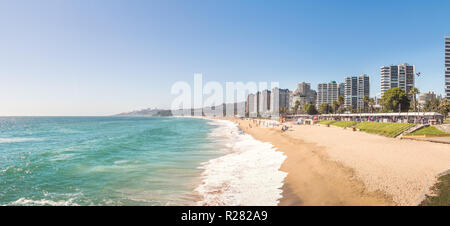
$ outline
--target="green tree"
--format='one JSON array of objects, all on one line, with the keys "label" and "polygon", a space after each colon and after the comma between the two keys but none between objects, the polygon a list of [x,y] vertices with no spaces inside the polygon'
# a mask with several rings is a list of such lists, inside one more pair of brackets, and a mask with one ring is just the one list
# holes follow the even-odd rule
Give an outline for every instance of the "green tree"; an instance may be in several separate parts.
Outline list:
[{"label": "green tree", "polygon": [[311,104],[306,104],[304,107],[305,112],[310,115],[314,115],[318,113],[315,107],[315,105]]},{"label": "green tree", "polygon": [[410,103],[410,102],[407,95],[404,90],[398,87],[395,87],[385,91],[381,99],[381,103],[382,103],[384,109],[390,112],[396,112],[401,111],[403,112],[408,111]]},{"label": "green tree", "polygon": [[356,111],[356,109],[351,105],[350,105],[346,108],[346,112],[347,111],[351,113],[355,113]]},{"label": "green tree", "polygon": [[438,112],[444,115],[445,119],[447,117],[449,112],[450,112],[450,101],[446,99],[445,99],[441,101],[439,105],[439,109]]},{"label": "green tree", "polygon": [[416,88],[414,88],[410,90],[409,94],[412,95],[413,99],[414,107],[414,112],[417,112],[417,101],[416,97],[418,93],[419,95],[419,90]]},{"label": "green tree", "polygon": [[363,112],[368,112],[366,110],[370,99],[369,96],[364,96],[363,99],[363,104],[364,104],[363,108]]},{"label": "green tree", "polygon": [[439,110],[440,103],[438,99],[436,98],[434,98],[430,100],[426,100],[426,101],[423,107],[423,111],[428,112],[438,112]]},{"label": "green tree", "polygon": [[339,96],[338,98],[338,102],[339,106],[337,114],[338,113],[342,113],[342,108],[344,107],[345,101],[343,96]]},{"label": "green tree", "polygon": [[339,102],[335,100],[336,101],[333,101],[332,105],[332,109],[333,113],[336,113],[334,114],[338,113],[338,111],[340,107],[340,106]]},{"label": "green tree", "polygon": [[375,112],[374,111],[374,107],[376,103],[375,102],[374,98],[370,98],[368,102],[369,108],[371,113]]},{"label": "green tree", "polygon": [[293,106],[294,114],[296,114],[297,113],[300,106],[300,102],[298,99],[295,103],[294,108]]},{"label": "green tree", "polygon": [[319,112],[322,114],[326,114],[330,113],[331,109],[331,106],[327,103],[323,103],[320,105]]}]

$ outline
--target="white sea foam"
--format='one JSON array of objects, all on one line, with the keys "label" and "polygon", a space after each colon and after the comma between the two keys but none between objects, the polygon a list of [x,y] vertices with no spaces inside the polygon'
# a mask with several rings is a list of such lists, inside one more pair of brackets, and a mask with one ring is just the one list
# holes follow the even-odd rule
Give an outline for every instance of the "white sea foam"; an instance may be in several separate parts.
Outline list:
[{"label": "white sea foam", "polygon": [[23,198],[21,198],[17,200],[8,204],[8,205],[15,206],[71,206],[78,205],[73,202],[74,198],[71,198],[67,200],[64,200],[56,201],[44,199],[38,200],[34,200]]},{"label": "white sea foam", "polygon": [[251,136],[240,131],[236,124],[225,120],[213,120],[209,123],[219,126],[211,132],[212,138],[226,145],[230,152],[224,156],[206,162],[203,166],[204,171],[202,184],[197,187],[196,190],[202,198],[197,205],[230,205],[234,206],[241,205],[254,205],[258,206],[265,205],[277,205],[281,197],[283,182],[288,173],[279,170],[286,157],[282,152],[277,151],[272,144],[259,141],[255,139]]},{"label": "white sea foam", "polygon": [[16,143],[20,142],[35,141],[39,141],[42,139],[36,138],[0,138],[0,143]]}]

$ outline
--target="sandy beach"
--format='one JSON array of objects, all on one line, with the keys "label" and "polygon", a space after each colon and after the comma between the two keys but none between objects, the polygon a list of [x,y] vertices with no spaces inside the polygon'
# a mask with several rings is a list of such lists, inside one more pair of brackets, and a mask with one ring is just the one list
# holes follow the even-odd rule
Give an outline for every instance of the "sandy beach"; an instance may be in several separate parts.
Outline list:
[{"label": "sandy beach", "polygon": [[280,201],[280,205],[418,205],[435,181],[437,176],[450,168],[450,145],[418,141],[396,139],[333,127],[296,125],[292,125],[287,132],[282,132],[280,128],[261,128],[251,120],[243,120],[229,119],[239,124],[243,131],[264,142],[270,142],[288,157],[280,169],[288,173],[283,188],[283,197]]}]

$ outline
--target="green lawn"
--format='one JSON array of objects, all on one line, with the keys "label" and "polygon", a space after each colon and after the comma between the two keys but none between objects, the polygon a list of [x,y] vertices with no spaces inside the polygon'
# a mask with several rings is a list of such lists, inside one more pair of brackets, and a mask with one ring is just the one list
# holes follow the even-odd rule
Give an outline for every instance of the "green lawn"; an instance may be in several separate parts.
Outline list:
[{"label": "green lawn", "polygon": [[445,119],[443,123],[446,124],[450,124],[450,119],[446,119],[446,121]]},{"label": "green lawn", "polygon": [[433,126],[427,126],[429,127],[425,127],[408,134],[409,135],[441,135],[450,134],[440,130]]},{"label": "green lawn", "polygon": [[416,125],[412,123],[391,123],[369,122],[363,122],[353,126],[356,128],[361,130],[362,131],[370,133],[377,134],[389,137],[394,137],[400,134],[404,131]]},{"label": "green lawn", "polygon": [[336,122],[331,124],[331,125],[340,127],[344,128],[348,127],[351,127],[359,123],[360,122],[354,121],[338,121]]},{"label": "green lawn", "polygon": [[320,120],[318,123],[322,125],[328,125],[333,123],[337,121],[334,120]]},{"label": "green lawn", "polygon": [[442,176],[438,179],[438,183],[432,187],[431,191],[435,194],[433,195],[426,195],[425,199],[424,200],[420,205],[425,206],[450,206],[450,174],[447,174]]}]

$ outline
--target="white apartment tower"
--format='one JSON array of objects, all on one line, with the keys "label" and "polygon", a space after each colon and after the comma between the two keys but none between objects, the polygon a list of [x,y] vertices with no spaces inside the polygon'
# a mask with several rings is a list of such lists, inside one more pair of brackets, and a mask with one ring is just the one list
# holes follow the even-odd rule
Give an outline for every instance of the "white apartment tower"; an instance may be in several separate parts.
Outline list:
[{"label": "white apartment tower", "polygon": [[368,75],[364,74],[358,77],[357,100],[357,108],[359,109],[364,108],[364,103],[363,99],[366,95],[367,96],[369,97],[370,93],[370,80]]},{"label": "white apartment tower", "polygon": [[356,109],[360,109],[364,107],[364,103],[363,100],[364,96],[369,96],[370,94],[370,87],[369,78],[370,77],[365,74],[363,74],[359,76],[347,77],[345,79],[345,84],[344,101],[345,101],[344,105],[347,107],[351,106]]},{"label": "white apartment tower", "polygon": [[450,36],[446,36],[445,39],[445,89],[446,99],[450,100]]},{"label": "white apartment tower", "polygon": [[344,106],[347,107],[351,106],[356,109],[357,108],[358,96],[358,77],[354,76],[355,77],[347,77],[345,78],[344,99]]},{"label": "white apartment tower", "polygon": [[317,96],[317,100],[316,104],[317,108],[319,108],[321,104],[325,103],[332,104],[334,100],[338,100],[339,92],[338,82],[333,81],[329,83],[322,83],[318,84]]},{"label": "white apartment tower", "polygon": [[381,94],[383,95],[385,91],[392,88],[399,87],[404,90],[408,93],[414,88],[415,78],[414,79],[415,73],[415,67],[412,65],[404,64],[385,66],[381,67]]},{"label": "white apartment tower", "polygon": [[285,89],[273,88],[271,92],[270,105],[270,110],[272,114],[273,115],[280,112],[281,109],[288,110],[289,108],[289,103],[290,93],[288,89]]},{"label": "white apartment tower", "polygon": [[259,103],[258,110],[258,114],[263,117],[267,117],[269,114],[270,108],[270,104],[271,100],[270,99],[271,95],[271,91],[267,90],[262,90],[264,91],[259,92]]},{"label": "white apartment tower", "polygon": [[247,98],[247,108],[248,116],[251,117],[257,117],[258,115],[259,97],[259,93],[255,93],[257,94],[249,94]]}]

